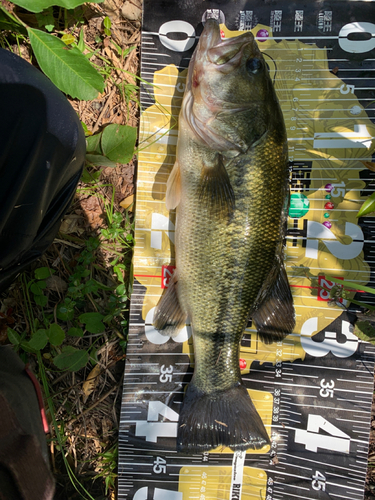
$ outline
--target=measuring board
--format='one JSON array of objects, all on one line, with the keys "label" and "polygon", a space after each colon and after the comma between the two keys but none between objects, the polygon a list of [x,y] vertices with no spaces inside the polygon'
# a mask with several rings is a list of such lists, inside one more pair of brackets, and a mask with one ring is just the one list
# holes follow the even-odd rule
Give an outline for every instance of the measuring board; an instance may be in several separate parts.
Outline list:
[{"label": "measuring board", "polygon": [[[375,148],[375,1],[262,1],[144,0],[141,64],[141,76],[146,81],[141,90],[142,109],[137,184],[134,266],[134,290],[131,301],[129,335],[119,436],[118,498],[140,500],[222,500],[363,499],[366,473],[372,396],[375,348],[352,335],[357,309],[352,300],[374,303],[372,296],[354,291],[345,299],[332,303],[328,290],[335,285],[328,277],[342,278],[360,284],[374,286],[375,221],[373,217],[355,218],[361,203],[375,188],[375,174],[363,164],[372,161]],[[241,344],[241,372],[246,386],[270,436],[271,444],[260,450],[234,453],[228,448],[194,455],[186,455],[175,452],[178,418],[184,391],[192,375],[194,363],[190,326],[186,326],[176,338],[163,337],[152,326],[154,309],[174,270],[174,233],[175,213],[165,209],[166,182],[175,160],[178,115],[185,86],[186,69],[207,17],[215,17],[221,24],[222,37],[232,37],[245,30],[252,30],[267,62],[285,119],[291,166],[291,201],[286,242],[286,266],[296,308],[296,328],[283,341],[270,345],[263,344],[249,323]],[[265,204],[272,193],[264,193]]]}]

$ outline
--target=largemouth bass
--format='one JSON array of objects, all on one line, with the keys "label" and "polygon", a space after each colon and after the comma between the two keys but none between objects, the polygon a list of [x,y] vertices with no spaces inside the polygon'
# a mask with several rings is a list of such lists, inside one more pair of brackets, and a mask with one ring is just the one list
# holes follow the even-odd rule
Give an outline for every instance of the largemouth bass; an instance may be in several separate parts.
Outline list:
[{"label": "largemouth bass", "polygon": [[251,32],[222,41],[218,23],[210,18],[206,24],[189,66],[186,88],[180,113],[177,158],[167,184],[166,204],[168,209],[177,208],[175,241],[176,269],[168,289],[159,302],[154,317],[154,325],[160,332],[171,336],[176,335],[189,316],[193,335],[195,364],[193,377],[187,388],[179,418],[177,446],[180,451],[195,452],[212,449],[220,445],[228,446],[234,450],[259,449],[269,442],[268,434],[241,380],[239,361],[240,342],[250,316],[255,325],[260,339],[267,344],[292,332],[295,324],[293,302],[283,261],[283,247],[289,198],[287,140],[283,117],[265,61]]}]

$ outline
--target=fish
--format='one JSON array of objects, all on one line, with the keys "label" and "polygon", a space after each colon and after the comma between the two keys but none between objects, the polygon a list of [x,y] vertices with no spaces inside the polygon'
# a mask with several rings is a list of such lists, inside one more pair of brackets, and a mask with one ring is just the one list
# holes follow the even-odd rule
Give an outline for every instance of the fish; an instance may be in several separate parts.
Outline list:
[{"label": "fish", "polygon": [[270,443],[269,436],[241,378],[239,359],[241,340],[250,317],[257,330],[257,336],[266,344],[282,339],[294,330],[295,320],[293,300],[284,264],[284,250],[289,198],[289,169],[286,131],[282,113],[266,63],[251,31],[222,41],[219,24],[213,19],[208,19],[189,65],[186,86],[179,117],[179,128],[175,163],[167,181],[166,206],[169,210],[176,209],[175,246],[176,268],[168,286],[156,307],[153,324],[160,334],[175,337],[189,318],[192,330],[194,355],[194,373],[185,393],[179,415],[176,450],[187,453],[196,453],[214,449],[220,446],[234,450],[259,449]]}]

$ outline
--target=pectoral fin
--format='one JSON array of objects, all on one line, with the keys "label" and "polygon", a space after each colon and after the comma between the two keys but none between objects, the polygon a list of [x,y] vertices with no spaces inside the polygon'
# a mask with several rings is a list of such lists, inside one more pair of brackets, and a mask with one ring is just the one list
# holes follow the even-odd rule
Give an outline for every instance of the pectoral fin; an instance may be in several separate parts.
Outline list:
[{"label": "pectoral fin", "polygon": [[178,298],[177,290],[178,288],[178,279],[176,271],[175,271],[167,289],[166,289],[159,302],[155,310],[153,324],[156,329],[163,335],[173,337],[177,336],[179,332],[186,323],[187,318],[187,314],[182,311]]},{"label": "pectoral fin", "polygon": [[167,181],[166,202],[166,208],[169,210],[175,209],[180,202],[181,194],[181,183],[180,170],[178,162],[176,161]]},{"label": "pectoral fin", "polygon": [[225,168],[223,161],[222,156],[218,154],[215,163],[212,165],[204,165],[202,169],[200,183],[198,189],[198,193],[201,203],[206,205],[212,213],[231,217],[235,204],[235,198],[228,174]]},{"label": "pectoral fin", "polygon": [[295,324],[295,313],[293,303],[293,299],[290,288],[284,264],[279,256],[277,258],[274,267],[270,273],[258,297],[258,305],[252,315],[252,319],[258,332],[260,338],[266,345],[283,338],[293,331]]}]

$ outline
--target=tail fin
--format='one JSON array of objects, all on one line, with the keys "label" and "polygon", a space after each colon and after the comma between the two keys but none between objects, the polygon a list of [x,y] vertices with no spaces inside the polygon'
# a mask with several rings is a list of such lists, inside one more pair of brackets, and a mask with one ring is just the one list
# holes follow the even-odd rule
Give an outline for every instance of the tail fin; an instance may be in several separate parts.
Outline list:
[{"label": "tail fin", "polygon": [[270,443],[268,435],[261,419],[245,387],[240,384],[228,390],[208,394],[199,389],[192,381],[187,389],[180,414],[177,441],[177,450],[183,452],[196,453],[213,449],[219,446],[228,447],[234,450],[259,449]]}]

